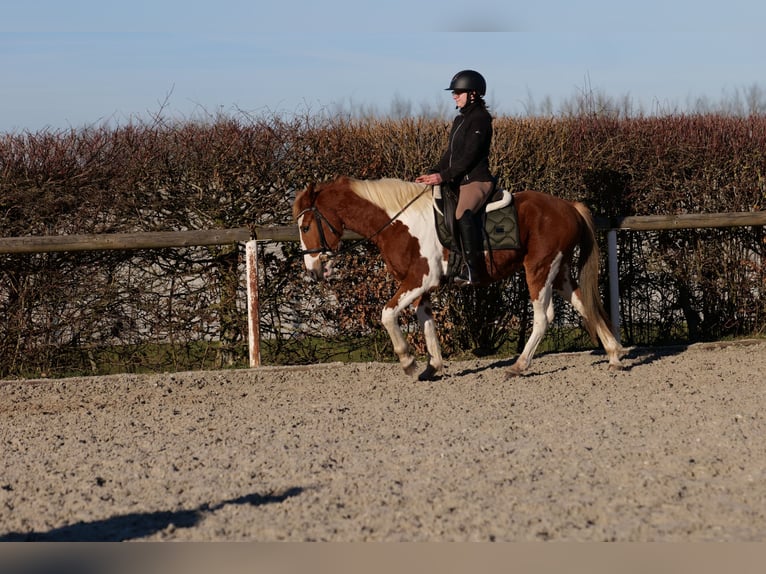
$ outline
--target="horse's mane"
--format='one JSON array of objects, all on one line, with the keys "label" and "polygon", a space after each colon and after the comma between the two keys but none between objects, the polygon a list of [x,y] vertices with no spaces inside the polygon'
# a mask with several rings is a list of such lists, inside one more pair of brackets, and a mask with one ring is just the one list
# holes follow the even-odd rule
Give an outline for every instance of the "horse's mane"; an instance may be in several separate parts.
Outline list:
[{"label": "horse's mane", "polygon": [[357,195],[389,212],[399,211],[420,194],[423,193],[412,206],[415,209],[430,209],[431,193],[425,193],[423,184],[392,178],[386,178],[374,180],[362,180],[351,178],[347,178],[350,189]]}]

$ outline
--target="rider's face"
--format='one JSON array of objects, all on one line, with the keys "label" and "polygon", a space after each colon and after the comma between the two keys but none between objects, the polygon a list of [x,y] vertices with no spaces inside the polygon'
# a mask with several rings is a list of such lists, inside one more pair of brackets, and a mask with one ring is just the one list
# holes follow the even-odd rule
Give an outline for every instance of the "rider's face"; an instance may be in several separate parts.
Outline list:
[{"label": "rider's face", "polygon": [[453,98],[457,107],[462,108],[466,106],[468,99],[468,93],[464,91],[458,90],[454,90],[452,93]]}]

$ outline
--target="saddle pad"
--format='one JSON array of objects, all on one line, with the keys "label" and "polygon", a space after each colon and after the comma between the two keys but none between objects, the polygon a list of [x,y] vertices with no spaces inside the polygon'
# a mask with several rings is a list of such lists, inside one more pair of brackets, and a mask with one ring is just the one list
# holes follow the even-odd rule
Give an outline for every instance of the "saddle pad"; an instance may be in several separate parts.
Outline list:
[{"label": "saddle pad", "polygon": [[[489,205],[487,210],[480,215],[484,223],[484,231],[483,236],[486,249],[490,250],[517,249],[521,247],[519,235],[517,213],[514,201],[502,201],[500,208]],[[434,212],[437,234],[442,245],[446,248],[452,250],[457,250],[457,244],[444,216],[445,207],[440,197],[435,196],[434,207]]]}]

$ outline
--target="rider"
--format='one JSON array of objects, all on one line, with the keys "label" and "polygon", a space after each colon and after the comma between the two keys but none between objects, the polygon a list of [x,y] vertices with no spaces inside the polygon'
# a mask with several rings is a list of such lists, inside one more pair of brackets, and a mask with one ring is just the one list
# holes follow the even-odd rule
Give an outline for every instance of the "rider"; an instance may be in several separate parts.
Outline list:
[{"label": "rider", "polygon": [[478,270],[483,254],[483,234],[475,214],[488,198],[493,188],[493,177],[489,170],[489,155],[492,136],[492,118],[488,111],[483,97],[486,92],[486,82],[481,74],[473,70],[462,70],[453,77],[447,90],[451,90],[459,113],[452,124],[447,148],[437,165],[426,174],[416,178],[416,182],[432,185],[446,184],[459,194],[455,216],[466,265],[465,272],[458,275],[454,281],[463,284],[472,284],[478,282]]}]

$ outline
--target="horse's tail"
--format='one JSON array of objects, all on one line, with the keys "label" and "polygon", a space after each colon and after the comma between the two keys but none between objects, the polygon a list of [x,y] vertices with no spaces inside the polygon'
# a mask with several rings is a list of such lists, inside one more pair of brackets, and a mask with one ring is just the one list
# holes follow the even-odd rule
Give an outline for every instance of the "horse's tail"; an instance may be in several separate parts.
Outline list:
[{"label": "horse's tail", "polygon": [[610,321],[602,303],[599,291],[599,279],[600,253],[595,234],[595,226],[592,215],[587,206],[579,202],[575,202],[574,206],[581,218],[583,231],[580,238],[579,279],[580,297],[585,313],[585,326],[592,340],[597,344],[599,337],[607,348],[611,342],[619,346],[608,327]]}]

